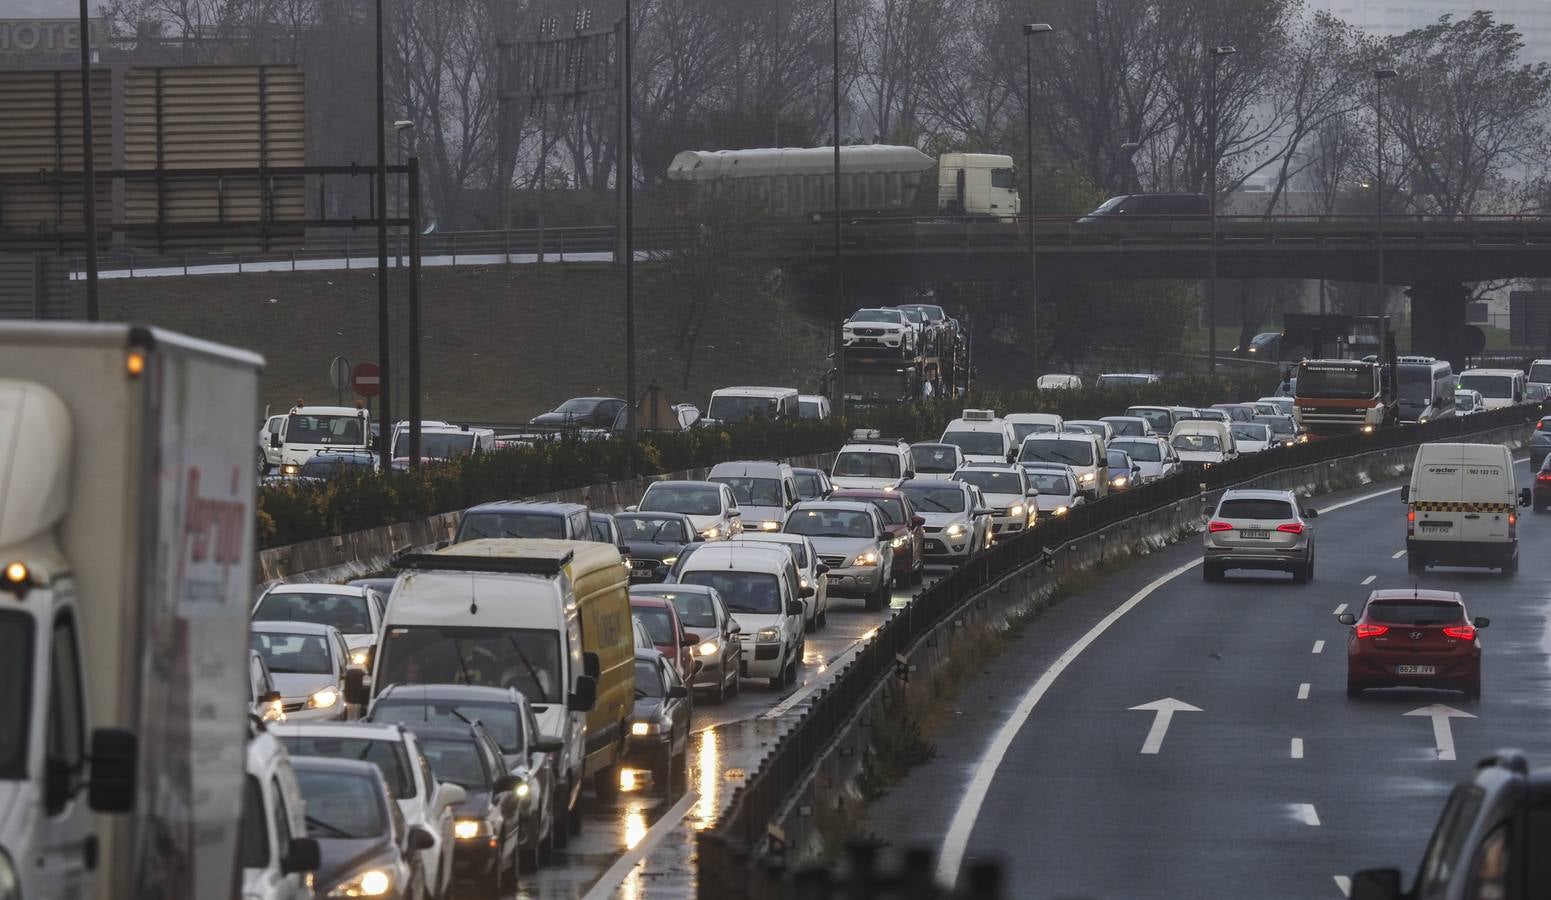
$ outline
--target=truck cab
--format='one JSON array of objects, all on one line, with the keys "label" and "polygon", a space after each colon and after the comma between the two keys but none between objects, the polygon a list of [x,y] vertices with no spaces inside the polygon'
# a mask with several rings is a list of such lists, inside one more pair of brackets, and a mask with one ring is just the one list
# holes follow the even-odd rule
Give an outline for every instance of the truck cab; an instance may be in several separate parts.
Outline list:
[{"label": "truck cab", "polygon": [[298,475],[307,459],[321,451],[337,451],[348,450],[371,451],[373,442],[368,411],[363,408],[339,406],[309,406],[300,401],[289,412],[278,431],[269,430],[269,448],[272,452],[266,455],[267,460],[274,457],[274,451],[278,451],[278,471],[285,475]]},{"label": "truck cab", "polygon": [[1398,416],[1393,379],[1389,367],[1376,361],[1344,359],[1303,360],[1298,366],[1294,392],[1294,417],[1299,427],[1314,437],[1327,437],[1357,433],[1367,434],[1396,423]]}]

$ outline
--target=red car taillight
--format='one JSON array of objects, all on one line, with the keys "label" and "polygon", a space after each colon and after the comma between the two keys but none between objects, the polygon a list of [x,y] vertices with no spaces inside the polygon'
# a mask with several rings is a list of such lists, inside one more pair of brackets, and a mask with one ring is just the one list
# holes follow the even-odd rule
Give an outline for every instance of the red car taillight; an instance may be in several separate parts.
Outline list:
[{"label": "red car taillight", "polygon": [[1474,640],[1476,635],[1476,630],[1472,625],[1468,625],[1452,626],[1443,628],[1443,632],[1446,636],[1462,640]]},{"label": "red car taillight", "polygon": [[1546,482],[1551,481],[1551,472],[1543,472],[1545,471],[1537,473],[1536,478],[1537,482]]},{"label": "red car taillight", "polygon": [[1305,526],[1301,523],[1286,523],[1278,526],[1276,530],[1280,532],[1292,534],[1302,534]]},{"label": "red car taillight", "polygon": [[1211,521],[1208,527],[1210,533],[1216,533],[1226,531],[1233,530],[1233,526],[1229,523],[1221,521]]},{"label": "red car taillight", "polygon": [[1414,509],[1408,509],[1407,518],[1407,537],[1414,537],[1415,529],[1415,523],[1416,517]]},{"label": "red car taillight", "polygon": [[1356,635],[1359,639],[1378,636],[1387,633],[1389,626],[1364,623],[1360,623],[1355,626]]}]

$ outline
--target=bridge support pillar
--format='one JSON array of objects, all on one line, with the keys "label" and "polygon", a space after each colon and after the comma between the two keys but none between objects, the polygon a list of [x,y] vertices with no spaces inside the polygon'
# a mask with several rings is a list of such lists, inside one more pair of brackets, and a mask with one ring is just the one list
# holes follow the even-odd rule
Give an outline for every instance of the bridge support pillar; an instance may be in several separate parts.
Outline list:
[{"label": "bridge support pillar", "polygon": [[1411,345],[1408,351],[1413,354],[1434,356],[1462,366],[1466,355],[1467,302],[1470,292],[1462,283],[1442,281],[1414,284],[1407,292],[1411,300]]}]

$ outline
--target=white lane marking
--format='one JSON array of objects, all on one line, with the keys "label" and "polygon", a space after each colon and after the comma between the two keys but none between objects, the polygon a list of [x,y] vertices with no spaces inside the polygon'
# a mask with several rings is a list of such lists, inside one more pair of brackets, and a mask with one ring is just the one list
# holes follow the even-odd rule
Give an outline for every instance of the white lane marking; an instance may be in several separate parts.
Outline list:
[{"label": "white lane marking", "polygon": [[1348,604],[1342,603],[1335,608],[1333,612],[1334,615],[1339,615],[1346,612],[1348,608]]},{"label": "white lane marking", "polygon": [[1302,738],[1292,738],[1290,744],[1290,757],[1293,759],[1302,759],[1304,756],[1304,743]]},{"label": "white lane marking", "polygon": [[1151,703],[1130,707],[1130,711],[1155,711],[1155,718],[1140,750],[1141,754],[1154,755],[1159,752],[1175,712],[1203,711],[1193,705],[1171,698],[1164,698]]},{"label": "white lane marking", "polygon": [[676,805],[657,820],[638,843],[618,858],[615,862],[583,896],[582,900],[602,900],[612,897],[634,868],[669,834],[673,831],[700,797],[695,791],[689,791]]},{"label": "white lane marking", "polygon": [[1376,579],[1376,575],[1371,574],[1364,579],[1360,584],[1365,586],[1373,583]]},{"label": "white lane marking", "polygon": [[1319,826],[1321,823],[1314,804],[1292,804],[1292,811],[1295,818],[1310,826]]},{"label": "white lane marking", "polygon": [[969,838],[993,779],[1012,742],[1047,691],[1070,664],[1111,626],[1148,596],[1173,579],[1199,566],[1203,560],[1197,558],[1152,581],[1099,621],[1049,666],[1023,696],[1018,705],[995,735],[979,761],[955,811],[946,834],[937,869],[938,880],[951,885],[956,881]]},{"label": "white lane marking", "polygon": [[1319,654],[1323,651],[1325,644],[1325,640],[1316,640],[1313,645],[1312,653]]},{"label": "white lane marking", "polygon": [[1300,683],[1297,695],[1297,699],[1302,700],[1308,699],[1311,687],[1310,683]]},{"label": "white lane marking", "polygon": [[[815,676],[813,680],[764,713],[758,717],[766,720],[778,718],[809,697],[821,687],[830,682],[831,678]],[[877,628],[872,628],[851,644],[838,656],[832,661],[826,664],[826,669],[838,673],[860,650],[862,645],[876,636]]]},{"label": "white lane marking", "polygon": [[1433,704],[1404,713],[1403,716],[1425,716],[1431,718],[1437,755],[1438,760],[1451,761],[1456,759],[1454,741],[1450,722],[1450,718],[1477,718],[1474,715],[1442,704]]},{"label": "white lane marking", "polygon": [[1399,559],[1406,555],[1406,550],[1402,549],[1402,550],[1397,551],[1392,555],[1392,559]]},{"label": "white lane marking", "polygon": [[1343,897],[1350,897],[1351,885],[1351,880],[1349,876],[1337,875],[1333,877],[1339,891],[1340,891]]},{"label": "white lane marking", "polygon": [[[970,836],[994,777],[1012,742],[1038,704],[1056,680],[1073,661],[1117,621],[1158,588],[1200,565],[1202,560],[1198,558],[1161,576],[1144,587],[1097,623],[1048,667],[1024,695],[1015,709],[997,732],[977,763],[970,781],[961,797],[944,839],[937,869],[938,880],[950,885],[956,882]],[[1395,487],[1374,492],[1326,507],[1322,512],[1327,513],[1400,491]]]}]

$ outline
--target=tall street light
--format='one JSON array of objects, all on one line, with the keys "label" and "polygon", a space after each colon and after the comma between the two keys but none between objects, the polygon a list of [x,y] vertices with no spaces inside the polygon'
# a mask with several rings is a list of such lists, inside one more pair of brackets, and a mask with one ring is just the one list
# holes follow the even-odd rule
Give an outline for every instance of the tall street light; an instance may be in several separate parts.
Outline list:
[{"label": "tall street light", "polygon": [[834,211],[833,246],[834,288],[836,313],[834,341],[836,390],[834,396],[836,413],[845,413],[845,378],[846,372],[843,335],[845,310],[842,246],[841,157],[840,62],[840,29],[839,0],[832,0],[832,103]]},{"label": "tall street light", "polygon": [[632,0],[625,0],[624,5],[622,73],[622,129],[623,147],[619,176],[622,181],[624,197],[624,233],[623,238],[625,277],[626,385],[626,427],[628,436],[633,442],[637,435],[636,354],[636,331],[634,301],[633,187],[632,55],[633,29]]},{"label": "tall street light", "polygon": [[1035,144],[1033,106],[1033,40],[1036,35],[1054,32],[1052,25],[1041,23],[1029,23],[1022,26],[1022,32],[1025,37],[1026,61],[1026,196],[1028,211],[1029,294],[1030,298],[1030,341],[1031,367],[1038,375],[1039,357],[1039,348],[1035,210]]},{"label": "tall street light", "polygon": [[1375,313],[1383,316],[1386,300],[1385,241],[1385,199],[1384,194],[1385,186],[1383,169],[1384,153],[1383,126],[1383,89],[1385,81],[1398,75],[1396,70],[1389,68],[1378,68],[1371,73],[1375,79],[1377,132],[1376,137],[1376,182],[1377,212],[1376,219],[1377,241],[1378,308]]},{"label": "tall street light", "polygon": [[[401,119],[394,122],[396,159],[396,165],[403,166],[404,148],[403,144],[406,134],[414,129],[415,123],[410,120]],[[401,179],[394,178],[394,197],[393,208],[396,216],[403,216],[404,203],[401,191]],[[395,239],[395,268],[402,268],[403,239],[401,232]]]},{"label": "tall street light", "polygon": [[383,0],[375,0],[375,14],[376,166],[374,190],[374,202],[378,249],[377,284],[378,308],[379,402],[379,435],[378,444],[380,471],[385,478],[392,470],[391,434],[392,386],[388,285],[386,158],[386,139],[383,10]]},{"label": "tall street light", "polygon": [[1210,233],[1208,290],[1207,297],[1208,363],[1209,375],[1215,375],[1217,368],[1216,337],[1215,329],[1218,271],[1217,174],[1219,159],[1216,132],[1218,112],[1217,81],[1217,71],[1221,58],[1237,53],[1235,46],[1221,45],[1210,48],[1209,79],[1209,106],[1207,118],[1207,137],[1209,164],[1207,194],[1209,205]]},{"label": "tall street light", "polygon": [[82,126],[82,200],[86,263],[86,317],[88,321],[98,321],[100,316],[98,285],[95,164],[94,151],[91,62],[92,56],[89,22],[88,0],[79,0],[80,82]]}]

